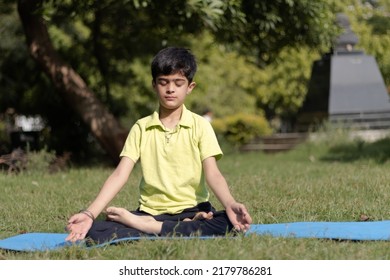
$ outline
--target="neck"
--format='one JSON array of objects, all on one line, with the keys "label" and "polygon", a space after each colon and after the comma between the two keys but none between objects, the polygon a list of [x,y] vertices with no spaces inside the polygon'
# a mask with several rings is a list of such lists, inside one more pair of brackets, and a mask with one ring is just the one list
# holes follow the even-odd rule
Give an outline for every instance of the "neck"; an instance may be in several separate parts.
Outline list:
[{"label": "neck", "polygon": [[180,121],[183,109],[183,105],[179,107],[174,109],[168,109],[161,107],[159,109],[159,118],[160,120],[166,128],[173,129],[179,122]]}]

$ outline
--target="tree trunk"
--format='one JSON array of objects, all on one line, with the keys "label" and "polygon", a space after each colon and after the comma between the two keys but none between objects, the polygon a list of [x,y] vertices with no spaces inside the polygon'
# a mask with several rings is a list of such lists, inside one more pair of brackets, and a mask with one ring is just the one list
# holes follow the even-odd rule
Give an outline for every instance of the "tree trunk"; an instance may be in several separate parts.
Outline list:
[{"label": "tree trunk", "polygon": [[70,107],[74,110],[89,127],[91,131],[102,147],[115,162],[118,162],[118,156],[123,146],[128,131],[122,127],[117,120],[107,109],[103,104],[88,87],[83,79],[68,65],[62,60],[54,49],[52,44],[44,21],[38,12],[42,5],[42,0],[18,0],[18,10],[25,33],[30,54],[34,58],[51,80],[56,88]]}]

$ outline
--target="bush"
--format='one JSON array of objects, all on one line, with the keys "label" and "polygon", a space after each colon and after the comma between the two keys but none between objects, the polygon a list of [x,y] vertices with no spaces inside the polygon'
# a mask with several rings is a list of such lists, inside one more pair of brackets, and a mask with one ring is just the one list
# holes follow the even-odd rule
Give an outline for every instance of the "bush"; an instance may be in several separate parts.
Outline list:
[{"label": "bush", "polygon": [[49,171],[50,163],[54,161],[56,157],[55,152],[51,151],[48,151],[45,149],[38,151],[28,151],[27,154],[27,158],[26,171],[29,172],[47,173]]},{"label": "bush", "polygon": [[242,113],[238,113],[222,118],[218,118],[213,120],[212,124],[217,135],[223,137],[226,141],[235,146],[239,146],[250,142],[257,137],[271,134],[272,130],[269,125],[268,121],[265,119],[263,115],[259,115]]}]

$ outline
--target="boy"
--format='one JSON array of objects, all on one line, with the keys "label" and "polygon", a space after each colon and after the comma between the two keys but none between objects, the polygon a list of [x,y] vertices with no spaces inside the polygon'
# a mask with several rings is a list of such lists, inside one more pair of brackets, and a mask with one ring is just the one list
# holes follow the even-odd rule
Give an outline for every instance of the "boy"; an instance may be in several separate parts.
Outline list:
[{"label": "boy", "polygon": [[[69,219],[67,227],[69,234],[66,240],[75,241],[88,237],[98,243],[113,239],[147,234],[164,236],[171,235],[182,235],[187,236],[195,234],[210,235],[224,235],[233,229],[246,232],[252,221],[244,205],[235,201],[230,192],[227,183],[215,162],[223,155],[214,132],[209,122],[202,117],[187,110],[184,104],[186,96],[191,93],[196,84],[193,80],[197,67],[195,58],[187,49],[171,47],[161,50],[154,58],[151,66],[153,87],[159,102],[159,109],[151,115],[137,121],[130,131],[120,156],[120,163],[106,181],[95,199],[86,210],[74,215]],[[113,207],[105,208],[125,184],[135,165],[140,160],[143,176],[140,184],[139,209],[131,212],[123,208]],[[226,211],[216,211],[208,201],[209,195],[205,180]],[[107,221],[93,221],[106,208]]]}]

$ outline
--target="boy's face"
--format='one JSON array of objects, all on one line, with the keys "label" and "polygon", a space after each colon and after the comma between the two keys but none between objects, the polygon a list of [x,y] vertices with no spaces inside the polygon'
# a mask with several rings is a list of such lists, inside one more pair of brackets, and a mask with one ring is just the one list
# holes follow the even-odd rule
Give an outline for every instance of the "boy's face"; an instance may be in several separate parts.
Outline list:
[{"label": "boy's face", "polygon": [[194,81],[190,83],[189,82],[186,77],[179,73],[175,74],[167,75],[161,75],[157,77],[155,81],[153,81],[153,87],[157,94],[159,101],[160,106],[166,109],[171,110],[176,109],[184,103],[186,95],[190,94],[193,89],[196,85]]}]

